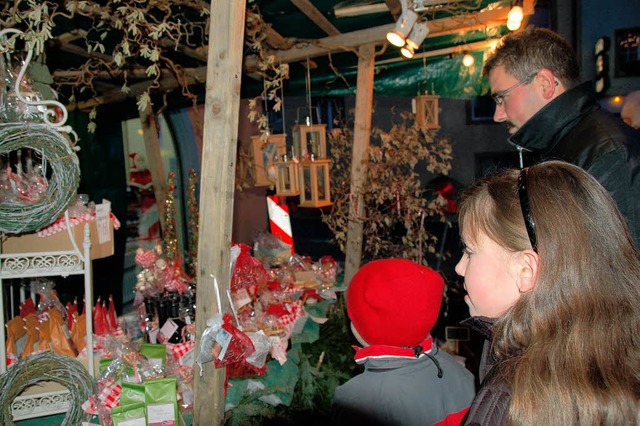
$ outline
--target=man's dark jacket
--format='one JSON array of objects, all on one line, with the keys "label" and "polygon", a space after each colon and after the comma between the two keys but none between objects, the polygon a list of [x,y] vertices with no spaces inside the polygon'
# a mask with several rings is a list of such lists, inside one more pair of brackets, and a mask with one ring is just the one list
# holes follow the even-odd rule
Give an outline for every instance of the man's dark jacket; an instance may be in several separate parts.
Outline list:
[{"label": "man's dark jacket", "polygon": [[591,82],[585,82],[563,93],[530,118],[520,129],[509,138],[509,142],[524,151],[532,152],[541,160],[559,159],[577,165],[591,174],[608,190],[628,224],[636,245],[640,248],[640,132],[627,125],[619,118],[601,108],[597,102]]}]

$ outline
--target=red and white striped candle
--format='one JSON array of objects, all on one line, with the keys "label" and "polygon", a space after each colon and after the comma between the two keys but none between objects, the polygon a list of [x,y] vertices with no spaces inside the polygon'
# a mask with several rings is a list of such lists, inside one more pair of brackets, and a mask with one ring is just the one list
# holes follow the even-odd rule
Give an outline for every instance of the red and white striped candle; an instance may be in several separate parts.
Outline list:
[{"label": "red and white striped candle", "polygon": [[288,206],[279,204],[279,196],[267,196],[268,213],[270,221],[270,228],[273,235],[285,244],[291,247],[291,254],[294,255],[294,247],[291,223]]}]

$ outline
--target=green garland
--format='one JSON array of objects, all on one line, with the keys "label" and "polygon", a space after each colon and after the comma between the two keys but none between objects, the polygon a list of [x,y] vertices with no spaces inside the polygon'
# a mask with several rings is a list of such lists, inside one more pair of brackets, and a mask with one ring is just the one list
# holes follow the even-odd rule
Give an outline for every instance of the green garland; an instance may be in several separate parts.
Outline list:
[{"label": "green garland", "polygon": [[187,192],[188,236],[188,241],[187,260],[185,269],[188,276],[192,278],[196,278],[197,268],[198,240],[199,224],[199,210],[197,194],[196,192],[198,179],[195,169],[189,169],[188,176]]}]

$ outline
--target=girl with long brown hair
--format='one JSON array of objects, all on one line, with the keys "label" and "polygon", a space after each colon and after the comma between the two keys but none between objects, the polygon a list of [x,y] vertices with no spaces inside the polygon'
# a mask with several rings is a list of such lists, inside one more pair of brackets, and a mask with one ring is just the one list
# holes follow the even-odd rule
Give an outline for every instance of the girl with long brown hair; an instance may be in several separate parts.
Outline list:
[{"label": "girl with long brown hair", "polygon": [[549,161],[521,170],[511,170],[480,180],[466,192],[461,203],[459,220],[462,239],[466,247],[455,271],[464,278],[471,318],[466,322],[487,337],[480,373],[481,387],[466,418],[466,424],[495,425],[622,425],[637,424],[639,420],[640,380],[640,258],[626,225],[610,195],[594,178],[577,166],[557,161]]}]

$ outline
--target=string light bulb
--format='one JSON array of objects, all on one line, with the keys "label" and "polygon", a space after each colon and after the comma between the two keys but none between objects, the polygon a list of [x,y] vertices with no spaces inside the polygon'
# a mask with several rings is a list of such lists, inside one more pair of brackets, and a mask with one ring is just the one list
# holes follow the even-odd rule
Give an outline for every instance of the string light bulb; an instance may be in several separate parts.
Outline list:
[{"label": "string light bulb", "polygon": [[508,20],[507,23],[507,28],[511,31],[515,31],[520,28],[521,24],[521,21]]},{"label": "string light bulb", "polygon": [[514,5],[509,12],[507,18],[509,20],[522,22],[524,16],[522,7],[518,5]]},{"label": "string light bulb", "polygon": [[524,17],[524,13],[521,4],[521,0],[516,0],[516,1],[510,10],[507,16],[507,28],[511,31],[515,31],[520,28]]},{"label": "string light bulb", "polygon": [[462,63],[465,67],[469,67],[473,65],[475,62],[475,58],[470,53],[466,52],[463,57],[462,59]]}]

